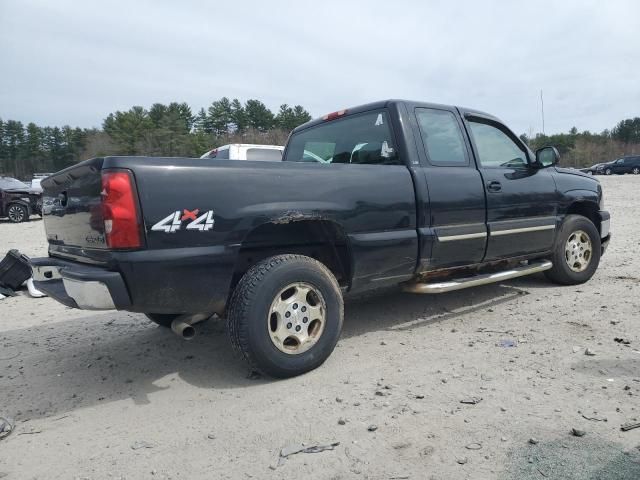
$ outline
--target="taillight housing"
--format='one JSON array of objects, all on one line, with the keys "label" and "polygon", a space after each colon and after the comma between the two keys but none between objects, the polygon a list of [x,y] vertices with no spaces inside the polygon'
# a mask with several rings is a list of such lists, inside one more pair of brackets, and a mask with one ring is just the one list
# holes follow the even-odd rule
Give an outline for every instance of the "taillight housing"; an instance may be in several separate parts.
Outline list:
[{"label": "taillight housing", "polygon": [[104,224],[104,230],[107,247],[115,249],[134,249],[142,246],[141,224],[134,179],[131,172],[127,170],[103,170],[102,175],[102,213]]},{"label": "taillight housing", "polygon": [[347,112],[346,108],[342,110],[330,113],[321,118],[325,121],[329,121],[334,120],[343,116],[347,113]]}]

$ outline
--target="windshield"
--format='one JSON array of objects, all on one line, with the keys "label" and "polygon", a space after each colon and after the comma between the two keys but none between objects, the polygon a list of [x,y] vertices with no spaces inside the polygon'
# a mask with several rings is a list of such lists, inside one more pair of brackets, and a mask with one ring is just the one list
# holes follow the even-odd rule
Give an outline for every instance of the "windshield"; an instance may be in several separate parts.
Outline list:
[{"label": "windshield", "polygon": [[29,189],[30,187],[24,183],[16,179],[9,177],[0,177],[0,188],[5,189]]}]

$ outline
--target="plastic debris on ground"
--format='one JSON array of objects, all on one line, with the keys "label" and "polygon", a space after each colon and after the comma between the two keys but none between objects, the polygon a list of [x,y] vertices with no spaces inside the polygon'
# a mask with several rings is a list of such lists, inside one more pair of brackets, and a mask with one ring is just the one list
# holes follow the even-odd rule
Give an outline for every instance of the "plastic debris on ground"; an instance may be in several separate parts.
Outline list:
[{"label": "plastic debris on ground", "polygon": [[336,446],[340,446],[340,442],[334,442],[330,444],[306,446],[301,443],[292,444],[284,447],[280,451],[277,463],[275,466],[271,466],[272,470],[283,465],[287,457],[301,453],[308,453],[308,454],[334,450]]},{"label": "plastic debris on ground", "polygon": [[34,284],[33,278],[29,278],[26,283],[28,291],[31,297],[35,298],[39,298],[47,296],[47,295],[36,288]]},{"label": "plastic debris on ground", "polygon": [[11,420],[4,417],[0,417],[0,440],[1,440],[7,437],[12,433],[14,429],[14,425],[12,421]]},{"label": "plastic debris on ground", "polygon": [[13,249],[8,251],[5,257],[0,262],[0,286],[6,287],[15,290],[19,289],[25,281],[27,281],[32,275],[29,257],[21,253],[17,250]]}]

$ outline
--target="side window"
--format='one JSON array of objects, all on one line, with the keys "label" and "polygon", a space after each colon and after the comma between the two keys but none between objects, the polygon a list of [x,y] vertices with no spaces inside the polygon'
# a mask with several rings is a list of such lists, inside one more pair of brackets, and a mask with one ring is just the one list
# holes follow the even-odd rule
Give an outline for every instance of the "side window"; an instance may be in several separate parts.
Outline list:
[{"label": "side window", "polygon": [[489,124],[471,121],[469,123],[474,141],[478,152],[480,164],[484,167],[495,168],[512,168],[525,167],[527,164],[527,154],[522,148],[503,131]]},{"label": "side window", "polygon": [[453,113],[445,110],[441,110],[425,108],[417,108],[415,111],[424,147],[431,164],[439,166],[465,166],[469,164],[465,151],[464,141],[457,120]]},{"label": "side window", "polygon": [[217,154],[215,158],[220,159],[229,159],[229,149],[227,148],[225,149],[218,150]]},{"label": "side window", "polygon": [[284,161],[326,163],[360,164],[379,165],[401,165],[392,136],[388,115],[386,111],[374,111],[325,122],[294,134],[290,139]]}]

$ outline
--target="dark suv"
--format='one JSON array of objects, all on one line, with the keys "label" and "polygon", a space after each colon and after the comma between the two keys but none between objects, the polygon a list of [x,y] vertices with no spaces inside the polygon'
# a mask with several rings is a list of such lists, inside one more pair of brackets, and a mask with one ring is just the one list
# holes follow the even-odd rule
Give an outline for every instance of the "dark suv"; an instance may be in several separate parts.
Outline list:
[{"label": "dark suv", "polygon": [[18,223],[28,221],[31,214],[42,214],[42,194],[32,191],[31,187],[15,178],[0,176],[0,217],[7,217],[11,222]]},{"label": "dark suv", "polygon": [[605,175],[630,173],[635,174],[640,174],[640,156],[627,156],[604,164],[598,167],[598,173],[604,173]]}]

